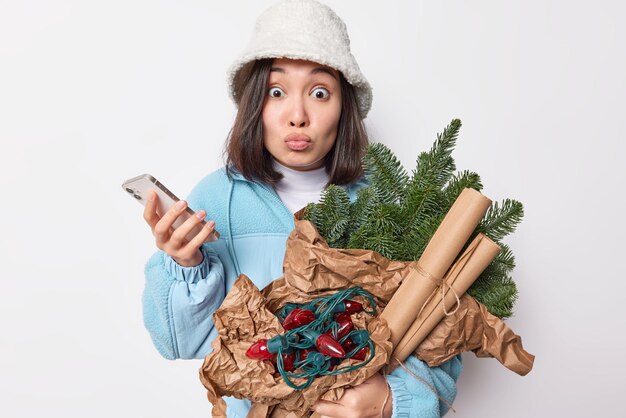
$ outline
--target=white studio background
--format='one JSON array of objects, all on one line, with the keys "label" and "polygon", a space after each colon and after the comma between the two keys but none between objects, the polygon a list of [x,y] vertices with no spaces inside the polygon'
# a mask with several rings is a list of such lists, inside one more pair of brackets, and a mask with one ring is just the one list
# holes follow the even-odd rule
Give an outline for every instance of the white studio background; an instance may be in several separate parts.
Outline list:
[{"label": "white studio background", "polygon": [[[143,265],[156,248],[141,215],[141,208],[121,191],[122,180],[148,171],[181,196],[185,196],[200,178],[221,165],[221,149],[236,110],[227,95],[225,71],[247,42],[256,17],[272,1],[128,0],[88,1],[0,0],[0,184],[2,190],[0,256],[0,414],[4,417],[131,417],[210,417],[210,408],[197,375],[202,361],[166,361],[157,354],[142,324]],[[397,1],[327,0],[348,25],[354,53],[374,88],[373,108],[366,122],[373,140],[389,144],[409,170],[453,117],[464,121],[455,155],[458,168],[480,172],[485,194],[495,200],[514,198],[524,202],[526,215],[517,232],[508,238],[518,263],[514,276],[520,291],[514,317],[507,321],[536,359],[534,370],[526,377],[517,376],[492,359],[479,359],[467,352],[455,407],[457,417],[619,417],[621,412],[626,342],[623,306],[624,274],[616,268],[624,248],[624,136],[620,124],[626,115],[624,3],[617,1]]]}]

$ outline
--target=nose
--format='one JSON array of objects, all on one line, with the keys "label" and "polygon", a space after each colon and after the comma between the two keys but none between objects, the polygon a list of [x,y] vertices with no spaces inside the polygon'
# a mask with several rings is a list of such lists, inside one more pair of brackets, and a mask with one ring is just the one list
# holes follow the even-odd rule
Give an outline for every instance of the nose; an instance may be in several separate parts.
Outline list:
[{"label": "nose", "polygon": [[304,101],[299,98],[294,100],[290,103],[289,124],[292,127],[296,127],[300,128],[308,126],[309,122],[308,115],[305,106]]}]

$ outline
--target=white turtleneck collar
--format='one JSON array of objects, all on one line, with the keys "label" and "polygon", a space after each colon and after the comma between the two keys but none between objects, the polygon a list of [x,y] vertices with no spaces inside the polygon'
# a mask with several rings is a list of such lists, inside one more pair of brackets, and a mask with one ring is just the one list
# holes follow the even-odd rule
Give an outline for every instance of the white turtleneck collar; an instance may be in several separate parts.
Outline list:
[{"label": "white turtleneck collar", "polygon": [[283,178],[276,184],[275,189],[282,201],[293,214],[311,202],[318,202],[324,190],[329,178],[324,166],[317,169],[306,171],[300,171],[289,168],[272,159],[274,170],[282,174]]}]

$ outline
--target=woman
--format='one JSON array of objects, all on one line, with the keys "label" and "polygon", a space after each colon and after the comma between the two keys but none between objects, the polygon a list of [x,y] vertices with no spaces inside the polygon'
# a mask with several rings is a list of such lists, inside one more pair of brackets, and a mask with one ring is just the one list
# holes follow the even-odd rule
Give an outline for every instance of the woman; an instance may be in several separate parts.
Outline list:
[{"label": "woman", "polygon": [[[187,200],[197,214],[175,231],[170,227],[185,208],[185,201],[160,218],[155,213],[156,196],[146,205],[144,217],[154,233],[158,251],[147,264],[144,303],[145,323],[159,352],[167,358],[203,358],[211,351],[210,344],[216,335],[211,316],[240,273],[246,274],[260,289],[281,275],[286,239],[294,227],[293,213],[312,201],[317,201],[328,183],[344,186],[353,200],[364,183],[360,161],[368,141],[363,124],[371,104],[371,89],[351,53],[345,24],[330,8],[313,0],[286,0],[268,9],[258,18],[253,39],[247,51],[234,63],[230,75],[231,94],[238,106],[238,112],[228,139],[226,167],[207,176],[195,187]],[[439,396],[451,403],[456,393],[455,382],[461,370],[460,356],[437,368],[430,368],[412,356],[406,363],[411,372],[399,369],[386,378],[377,374],[361,385],[348,390],[338,402],[319,401],[314,408],[322,417],[439,416],[448,411],[444,401],[440,406]],[[227,397],[228,417],[245,417],[251,403]],[[201,233],[187,243],[183,237],[204,218],[211,219]],[[221,233],[219,240],[207,242],[216,227]]]}]

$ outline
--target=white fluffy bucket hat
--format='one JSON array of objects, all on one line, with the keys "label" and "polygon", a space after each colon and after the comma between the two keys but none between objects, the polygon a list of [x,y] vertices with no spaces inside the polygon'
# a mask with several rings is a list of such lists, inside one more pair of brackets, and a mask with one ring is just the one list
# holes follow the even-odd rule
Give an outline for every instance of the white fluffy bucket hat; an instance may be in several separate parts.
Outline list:
[{"label": "white fluffy bucket hat", "polygon": [[257,19],[252,38],[246,50],[230,67],[228,74],[230,93],[233,100],[238,104],[244,83],[252,68],[255,60],[266,58],[278,58],[301,59],[316,62],[333,68],[341,72],[349,83],[354,87],[361,117],[365,118],[371,106],[372,98],[372,90],[368,82],[361,72],[357,63],[350,50],[350,42],[345,23],[329,7],[314,0],[284,0],[265,10]]}]

